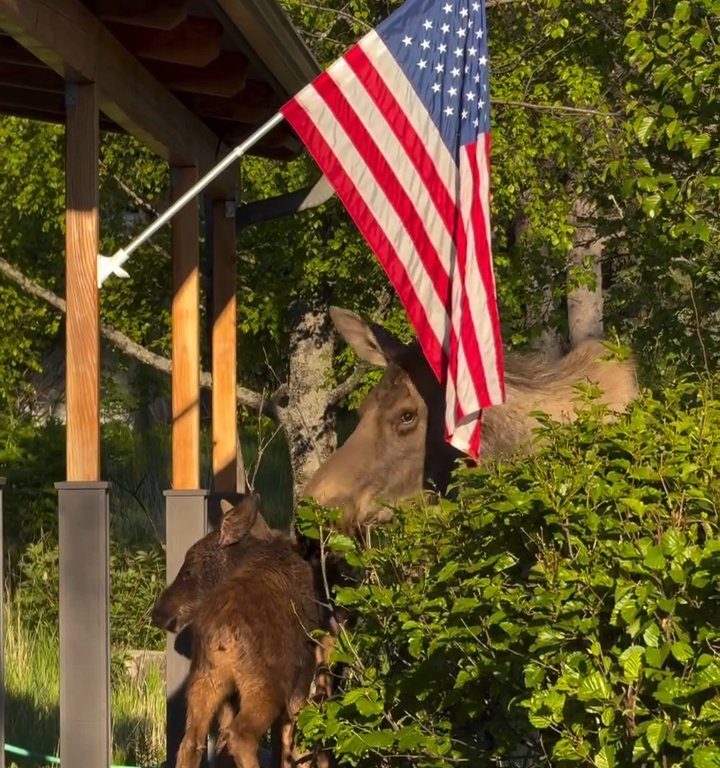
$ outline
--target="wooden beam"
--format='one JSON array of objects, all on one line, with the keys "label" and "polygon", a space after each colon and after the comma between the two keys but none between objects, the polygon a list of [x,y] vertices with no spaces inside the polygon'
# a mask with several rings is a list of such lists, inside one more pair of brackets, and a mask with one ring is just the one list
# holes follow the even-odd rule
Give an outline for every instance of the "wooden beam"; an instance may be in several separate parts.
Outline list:
[{"label": "wooden beam", "polygon": [[[259,141],[256,147],[265,149],[282,149],[296,155],[302,151],[303,145],[286,122],[282,122]],[[208,123],[223,139],[230,146],[234,146],[242,142],[257,128],[257,124],[235,122],[231,123],[209,119]],[[247,154],[256,154],[254,147]]]},{"label": "wooden beam", "polygon": [[309,49],[297,33],[291,21],[279,2],[267,2],[267,0],[216,0],[217,7],[237,29],[242,31],[242,35],[268,71],[278,81],[286,96],[292,96],[320,73],[320,68]]},{"label": "wooden beam", "polygon": [[214,200],[212,206],[213,246],[213,299],[212,358],[212,458],[214,485],[215,492],[235,492],[237,479],[237,410],[236,405],[237,357],[236,268],[235,201]]},{"label": "wooden beam", "polygon": [[98,172],[99,150],[99,126],[96,90],[93,84],[67,85],[66,180],[66,245],[67,255],[66,274],[67,314],[66,329],[67,363],[66,373],[67,445],[67,481],[98,481],[100,477],[100,440],[99,369],[100,363],[98,290],[97,285],[97,255],[99,251],[99,189]]},{"label": "wooden beam", "polygon": [[64,93],[54,93],[29,90],[19,87],[4,85],[0,85],[0,106],[11,108],[17,107],[29,109],[56,115],[58,122],[64,122],[66,111]]},{"label": "wooden beam", "polygon": [[242,91],[246,84],[246,73],[249,61],[243,53],[232,51],[223,51],[213,62],[202,68],[190,67],[159,62],[148,62],[148,67],[153,74],[170,89],[221,97],[232,97]]},{"label": "wooden beam", "polygon": [[[172,261],[173,283],[172,320],[172,409],[173,417],[172,440],[172,486],[174,490],[188,490],[200,488],[200,437],[199,400],[200,396],[199,377],[200,368],[199,345],[199,241],[198,204],[196,199],[180,211],[172,221]],[[177,199],[198,180],[197,169],[191,167],[175,168],[171,171],[173,199]]]},{"label": "wooden beam", "polygon": [[275,111],[271,105],[249,104],[242,99],[242,94],[230,99],[192,93],[182,94],[182,100],[195,112],[205,118],[235,122],[250,123],[257,127],[272,116]]},{"label": "wooden beam", "polygon": [[0,61],[41,68],[45,68],[45,64],[10,36],[0,35]]},{"label": "wooden beam", "polygon": [[113,23],[109,25],[112,32],[129,51],[139,58],[147,59],[197,67],[204,67],[217,58],[221,51],[223,28],[218,20],[199,17],[189,17],[184,21],[170,30],[153,30],[121,24]]},{"label": "wooden beam", "polygon": [[4,62],[0,60],[0,84],[8,87],[52,93],[63,94],[65,89],[65,82],[54,72],[44,67],[28,66],[15,63]]},{"label": "wooden beam", "polygon": [[[171,163],[180,166],[197,166],[202,173],[208,170],[225,151],[224,146],[218,154],[217,136],[153,77],[120,43],[80,0],[0,0],[0,26],[58,74],[73,81],[93,81],[97,84],[99,108],[112,120]],[[210,192],[220,195],[228,194],[227,176],[210,186]]]},{"label": "wooden beam", "polygon": [[187,0],[154,0],[150,2],[146,0],[95,0],[94,5],[95,14],[104,21],[114,21],[154,29],[171,29],[184,21],[187,16]]}]

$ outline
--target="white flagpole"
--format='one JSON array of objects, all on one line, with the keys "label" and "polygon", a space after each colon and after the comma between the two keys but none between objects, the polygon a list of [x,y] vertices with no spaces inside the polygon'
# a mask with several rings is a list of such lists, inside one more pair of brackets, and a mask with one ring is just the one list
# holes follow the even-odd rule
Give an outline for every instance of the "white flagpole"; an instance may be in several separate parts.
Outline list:
[{"label": "white flagpole", "polygon": [[209,171],[127,246],[118,250],[115,254],[109,257],[98,254],[98,288],[112,274],[125,278],[130,276],[122,267],[134,251],[147,240],[212,181],[264,136],[284,119],[282,113],[277,113],[228,154],[213,168]]}]

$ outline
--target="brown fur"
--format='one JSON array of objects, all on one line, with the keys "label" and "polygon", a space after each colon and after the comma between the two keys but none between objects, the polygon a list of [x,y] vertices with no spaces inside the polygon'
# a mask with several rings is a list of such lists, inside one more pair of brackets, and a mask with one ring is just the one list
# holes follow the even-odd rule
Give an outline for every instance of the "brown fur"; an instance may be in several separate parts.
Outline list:
[{"label": "brown fur", "polygon": [[239,567],[208,596],[193,618],[194,646],[187,693],[188,709],[186,732],[178,754],[178,768],[196,768],[200,761],[211,722],[225,702],[235,694],[240,703],[239,715],[221,731],[221,741],[241,768],[258,768],[257,753],[260,739],[275,721],[292,722],[307,698],[315,668],[314,641],[309,634],[320,626],[311,568],[293,550],[289,542],[277,539],[271,542],[257,542]]},{"label": "brown fur", "polygon": [[[340,333],[363,360],[386,367],[382,379],[368,395],[360,408],[358,425],[345,444],[323,464],[305,488],[305,494],[326,505],[342,507],[342,526],[347,532],[374,521],[384,522],[392,515],[387,508],[403,499],[418,495],[428,486],[443,492],[447,486],[453,466],[461,454],[447,444],[444,437],[445,396],[417,343],[405,345],[380,326],[370,325],[350,311],[334,309],[330,312]],[[580,403],[575,386],[590,381],[602,390],[601,400],[613,411],[622,411],[637,393],[634,361],[612,359],[600,341],[589,340],[554,364],[537,355],[509,355],[506,362],[506,404],[487,409],[483,415],[482,462],[532,450],[535,444],[533,430],[537,425],[531,411],[544,411],[557,420],[573,420]]]},{"label": "brown fur", "polygon": [[[221,525],[191,547],[175,580],[162,592],[153,609],[153,622],[175,633],[192,624],[193,632],[193,657],[187,690],[188,714],[185,737],[178,754],[178,766],[196,766],[201,758],[210,725],[217,716],[221,735],[217,750],[227,749],[241,768],[256,767],[258,742],[269,726],[273,726],[273,765],[288,768],[293,762],[292,727],[297,713],[308,695],[315,667],[315,644],[308,634],[319,626],[319,610],[315,595],[313,569],[298,553],[288,535],[269,529],[258,510],[258,498],[250,496],[235,507],[225,506]],[[236,698],[240,703],[240,711],[230,703]]]}]

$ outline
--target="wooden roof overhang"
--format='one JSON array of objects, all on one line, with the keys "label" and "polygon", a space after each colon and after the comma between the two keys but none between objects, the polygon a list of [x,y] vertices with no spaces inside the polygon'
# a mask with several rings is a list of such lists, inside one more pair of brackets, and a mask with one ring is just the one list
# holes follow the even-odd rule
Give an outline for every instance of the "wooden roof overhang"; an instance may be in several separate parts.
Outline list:
[{"label": "wooden roof overhang", "polygon": [[[275,0],[0,0],[0,113],[56,122],[65,122],[65,81],[96,83],[102,129],[129,132],[174,166],[194,165],[203,174],[232,146],[236,145],[274,114],[280,106],[318,73],[318,65]],[[287,125],[282,124],[256,146],[254,154],[288,160],[302,149]]]}]

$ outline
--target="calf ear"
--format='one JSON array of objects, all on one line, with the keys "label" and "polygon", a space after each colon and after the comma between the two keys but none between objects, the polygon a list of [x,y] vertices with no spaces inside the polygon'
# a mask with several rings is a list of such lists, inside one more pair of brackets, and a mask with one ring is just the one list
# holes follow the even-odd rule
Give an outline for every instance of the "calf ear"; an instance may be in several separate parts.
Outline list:
[{"label": "calf ear", "polygon": [[257,511],[255,519],[250,530],[251,535],[257,539],[268,540],[274,537],[274,531],[269,527],[259,509],[260,505],[260,494],[254,494],[254,501]]},{"label": "calf ear", "polygon": [[249,533],[256,525],[259,514],[257,499],[253,496],[248,496],[235,506],[226,511],[221,501],[221,507],[224,513],[220,526],[220,546],[228,546],[236,543]]},{"label": "calf ear", "polygon": [[353,349],[359,358],[371,364],[383,367],[391,360],[398,359],[406,346],[390,332],[378,325],[374,324],[370,325],[358,315],[348,310],[335,307],[330,307],[330,315],[337,330],[343,338]]}]

